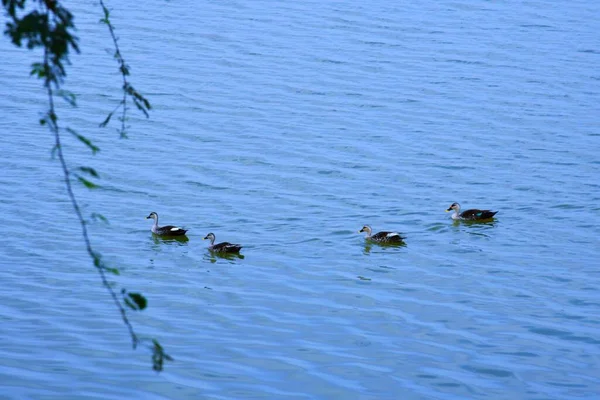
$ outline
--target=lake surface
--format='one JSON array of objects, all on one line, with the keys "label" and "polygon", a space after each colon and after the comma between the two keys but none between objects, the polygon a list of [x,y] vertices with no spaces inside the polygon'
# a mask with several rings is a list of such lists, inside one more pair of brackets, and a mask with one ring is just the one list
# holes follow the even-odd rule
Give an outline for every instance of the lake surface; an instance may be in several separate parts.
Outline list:
[{"label": "lake surface", "polygon": [[[0,399],[188,399],[598,399],[600,388],[600,5],[597,1],[548,2],[457,1],[399,3],[376,2],[168,2],[110,3],[122,51],[132,71],[131,82],[154,106],[149,120],[132,109],[128,139],[119,140],[116,120],[105,130],[97,126],[119,101],[121,82],[100,8],[92,2],[73,5],[83,54],[72,57],[66,87],[79,96],[76,110],[60,103],[60,122],[92,138],[102,150],[93,157],[71,137],[65,136],[65,152],[71,166],[90,165],[100,172],[102,189],[75,188],[86,215],[101,213],[111,222],[90,224],[92,243],[121,275],[109,277],[118,287],[143,293],[150,303],[146,311],[129,314],[139,336],[158,339],[173,358],[159,375],[152,371],[148,349],[132,350],[130,339],[83,246],[80,230],[67,197],[58,162],[51,158],[52,135],[37,123],[47,104],[41,83],[28,75],[37,54],[12,47],[5,36],[0,43],[2,58],[1,95],[0,226]],[[493,224],[454,223],[444,211],[455,200],[465,207],[500,210]],[[358,231],[363,225],[405,233],[406,247],[369,246]],[[189,228],[189,242],[154,239],[146,216],[153,210],[163,223]],[[204,235],[214,231],[218,241],[241,243],[243,258],[225,259],[209,255]]]}]

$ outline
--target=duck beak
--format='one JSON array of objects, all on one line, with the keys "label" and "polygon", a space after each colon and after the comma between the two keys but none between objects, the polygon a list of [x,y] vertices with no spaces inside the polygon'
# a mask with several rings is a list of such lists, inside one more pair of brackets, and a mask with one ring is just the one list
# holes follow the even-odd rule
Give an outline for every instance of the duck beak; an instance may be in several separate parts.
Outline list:
[{"label": "duck beak", "polygon": [[203,240],[207,240],[209,238],[205,237],[204,236]]},{"label": "duck beak", "polygon": [[444,211],[447,212],[448,212],[452,210],[452,208],[449,208]]},{"label": "duck beak", "polygon": [[152,219],[150,218],[152,217],[148,216],[144,219]]}]

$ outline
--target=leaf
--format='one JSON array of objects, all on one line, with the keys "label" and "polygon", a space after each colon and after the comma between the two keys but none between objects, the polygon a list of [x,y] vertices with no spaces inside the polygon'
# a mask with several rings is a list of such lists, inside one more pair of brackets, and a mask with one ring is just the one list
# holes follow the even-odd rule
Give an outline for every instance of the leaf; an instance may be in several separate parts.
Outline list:
[{"label": "leaf", "polygon": [[104,121],[99,124],[99,127],[106,127],[108,123],[109,123],[114,112],[110,112]]},{"label": "leaf", "polygon": [[98,174],[95,169],[94,169],[90,167],[81,167],[78,169],[86,173],[87,173],[96,178],[100,178]]},{"label": "leaf", "polygon": [[56,92],[60,96],[68,103],[72,106],[75,107],[77,106],[76,101],[76,95],[73,93],[69,91],[62,89],[61,89]]},{"label": "leaf", "polygon": [[[109,19],[110,13],[109,9],[105,7],[105,5],[101,3],[102,8],[103,8],[104,15],[104,19],[108,25],[109,22]],[[101,22],[103,21],[102,19]]]},{"label": "leaf", "polygon": [[142,295],[138,293],[127,292],[124,296],[124,300],[127,305],[134,310],[141,310],[145,309],[147,305],[147,301],[145,297]]},{"label": "leaf", "polygon": [[153,368],[155,371],[160,372],[163,370],[163,365],[165,360],[170,361],[175,361],[172,357],[165,353],[163,348],[160,344],[156,339],[152,339],[153,343],[152,353]]},{"label": "leaf", "polygon": [[94,221],[100,220],[101,221],[107,224],[109,224],[109,222],[107,218],[101,214],[97,213],[92,213],[91,216]]},{"label": "leaf", "polygon": [[115,275],[120,275],[120,271],[117,268],[105,267],[103,269],[108,272],[113,273]]},{"label": "leaf", "polygon": [[100,150],[100,148],[96,146],[86,137],[77,133],[76,131],[70,128],[66,128],[67,131],[73,135],[80,141],[83,143],[92,150],[93,155],[94,154]]},{"label": "leaf", "polygon": [[94,266],[98,268],[102,268],[104,267],[101,259],[101,254],[93,251],[91,253],[94,263]]},{"label": "leaf", "polygon": [[45,77],[46,73],[46,69],[43,63],[33,63],[31,67],[32,67],[32,69],[30,73],[30,76],[35,75],[38,77],[36,78],[41,78]]},{"label": "leaf", "polygon": [[95,189],[99,187],[98,185],[80,176],[77,176],[77,179],[85,186],[89,189]]},{"label": "leaf", "polygon": [[140,110],[144,113],[146,117],[150,117],[147,111],[152,108],[149,101],[145,97],[135,90],[133,86],[128,83],[126,83],[123,88],[127,94],[131,96],[136,106]]},{"label": "leaf", "polygon": [[149,115],[148,113],[141,102],[135,98],[134,99],[134,103],[138,109],[142,111],[147,118],[149,117]]}]

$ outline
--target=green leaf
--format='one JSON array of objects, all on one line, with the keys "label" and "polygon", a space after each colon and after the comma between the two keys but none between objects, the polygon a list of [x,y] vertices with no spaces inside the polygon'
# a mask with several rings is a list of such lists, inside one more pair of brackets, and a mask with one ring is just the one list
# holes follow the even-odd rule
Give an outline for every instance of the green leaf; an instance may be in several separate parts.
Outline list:
[{"label": "green leaf", "polygon": [[149,115],[148,113],[141,102],[134,98],[134,103],[139,110],[142,111],[147,118],[149,117]]},{"label": "green leaf", "polygon": [[108,123],[109,123],[114,112],[110,112],[104,121],[99,124],[99,127],[106,127]]},{"label": "green leaf", "polygon": [[96,170],[90,167],[81,167],[78,169],[96,178],[100,178]]},{"label": "green leaf", "polygon": [[75,107],[77,106],[76,101],[76,95],[73,93],[69,91],[62,89],[61,89],[57,91],[57,95],[61,96],[64,100],[72,106]]},{"label": "green leaf", "polygon": [[102,258],[101,254],[93,251],[91,253],[95,267],[100,268],[104,268],[101,258]]},{"label": "green leaf", "polygon": [[41,78],[45,77],[46,73],[46,69],[43,63],[33,63],[32,65],[32,69],[30,73],[30,76],[35,75],[38,77],[36,78]]},{"label": "green leaf", "polygon": [[101,221],[107,224],[109,224],[109,222],[107,218],[101,214],[97,213],[92,213],[91,216],[94,221],[100,220]]},{"label": "green leaf", "polygon": [[94,189],[99,187],[98,185],[80,176],[77,176],[77,179],[85,186],[89,189]]},{"label": "green leaf", "polygon": [[137,108],[143,112],[148,118],[149,116],[147,111],[151,109],[150,103],[145,97],[135,90],[133,86],[128,83],[126,83],[123,88],[127,94],[131,96]]},{"label": "green leaf", "polygon": [[127,305],[134,310],[141,310],[145,309],[147,305],[147,301],[145,297],[142,295],[138,293],[127,292],[124,296],[124,300]]},{"label": "green leaf", "polygon": [[163,348],[156,339],[152,339],[153,343],[152,352],[153,369],[158,372],[161,372],[163,369],[163,365],[165,360],[170,361],[175,361],[172,357],[165,353]]},{"label": "green leaf", "polygon": [[92,150],[93,155],[94,154],[100,150],[100,148],[96,146],[86,137],[77,133],[76,131],[70,128],[66,128],[67,131],[73,135],[80,141],[83,143]]},{"label": "green leaf", "polygon": [[108,24],[110,13],[109,9],[104,6],[104,4],[101,4],[101,5],[103,9],[104,14],[104,18],[107,22]]},{"label": "green leaf", "polygon": [[120,271],[117,268],[105,267],[103,269],[108,272],[113,273],[115,275],[120,275]]}]

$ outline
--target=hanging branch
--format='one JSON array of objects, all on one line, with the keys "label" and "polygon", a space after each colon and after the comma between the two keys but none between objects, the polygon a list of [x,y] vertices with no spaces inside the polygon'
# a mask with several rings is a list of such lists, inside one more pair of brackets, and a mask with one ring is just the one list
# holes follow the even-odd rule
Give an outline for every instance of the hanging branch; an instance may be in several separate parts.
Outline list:
[{"label": "hanging branch", "polygon": [[[55,0],[38,0],[39,7],[19,19],[17,12],[25,7],[25,0],[1,0],[11,20],[7,24],[5,32],[16,46],[20,47],[25,40],[29,49],[43,47],[43,62],[33,64],[31,74],[43,79],[48,97],[48,112],[40,121],[41,126],[47,124],[54,137],[55,143],[52,153],[57,155],[61,166],[68,196],[82,230],[82,234],[87,253],[92,259],[103,285],[109,293],[130,335],[134,350],[141,341],[135,332],[123,304],[134,310],[144,310],[148,302],[143,295],[121,289],[122,301],[107,279],[106,272],[119,274],[119,270],[105,265],[100,254],[93,249],[83,214],[73,191],[71,174],[75,176],[86,188],[93,189],[98,186],[79,173],[73,172],[69,169],[63,152],[61,132],[55,106],[54,95],[61,95],[70,105],[75,105],[75,95],[60,89],[66,75],[65,64],[69,62],[68,55],[70,49],[79,53],[78,38],[71,33],[75,28],[72,14]],[[165,360],[172,360],[157,340],[151,339],[153,369],[161,372]],[[73,135],[95,154],[99,149],[89,139],[66,126],[65,130]],[[124,91],[135,98],[125,78],[127,69],[117,47],[124,77]],[[95,178],[100,177],[93,168],[80,166],[79,171]],[[147,111],[150,107],[149,103],[140,94],[144,108],[143,110],[147,117]],[[123,121],[125,120],[126,103],[123,103],[124,110]],[[116,46],[116,40],[111,27],[111,33]],[[123,122],[121,134],[123,137],[125,126]],[[101,219],[105,218],[96,214]]]},{"label": "hanging branch", "polygon": [[127,108],[127,99],[129,95],[138,109],[148,118],[149,116],[148,112],[151,108],[149,101],[134,88],[129,82],[127,78],[130,74],[128,65],[126,64],[118,45],[118,40],[115,33],[115,28],[109,19],[110,15],[110,12],[102,0],[100,0],[100,4],[103,10],[104,16],[99,22],[106,24],[109,30],[115,49],[114,57],[116,58],[119,65],[119,70],[122,76],[123,84],[123,97],[118,106],[111,112],[108,115],[103,122],[98,125],[101,127],[105,127],[109,123],[112,116],[118,109],[122,107],[121,128],[119,132],[122,137],[126,137],[126,123],[128,106]]},{"label": "hanging branch", "polygon": [[49,52],[48,47],[44,47],[44,67],[46,70],[46,77],[44,85],[47,91],[49,106],[48,112],[44,120],[44,124],[47,124],[55,139],[55,144],[54,148],[60,162],[68,195],[82,230],[82,234],[87,252],[92,259],[101,279],[103,285],[109,292],[116,306],[119,311],[131,337],[134,350],[139,340],[127,316],[126,312],[106,277],[106,271],[116,272],[114,269],[108,269],[104,264],[101,258],[101,255],[93,250],[86,224],[79,205],[72,188],[71,179],[71,173],[66,163],[61,143],[61,136],[54,105],[54,97],[52,85],[55,82],[50,71],[52,67],[48,60],[49,58]]}]

